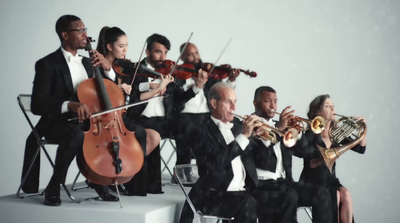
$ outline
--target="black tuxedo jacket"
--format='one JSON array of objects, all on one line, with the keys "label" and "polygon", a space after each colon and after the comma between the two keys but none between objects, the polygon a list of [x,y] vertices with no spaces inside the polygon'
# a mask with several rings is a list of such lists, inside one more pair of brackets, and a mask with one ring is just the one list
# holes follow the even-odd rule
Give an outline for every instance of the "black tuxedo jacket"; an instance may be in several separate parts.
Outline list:
[{"label": "black tuxedo jacket", "polygon": [[[78,101],[77,97],[74,91],[70,72],[66,60],[62,53],[61,48],[59,49],[36,62],[35,67],[36,72],[33,84],[31,107],[32,112],[37,115],[40,115],[45,123],[64,122],[69,118],[77,115],[68,112],[61,115],[61,106],[66,101]],[[82,60],[82,64],[83,64],[89,77],[93,77],[93,69],[89,58],[84,57]]]},{"label": "black tuxedo jacket", "polygon": [[[258,182],[258,180],[255,168],[254,162],[251,155],[251,147],[248,146],[243,152],[236,140],[227,145],[224,138],[216,124],[215,124],[210,117],[203,125],[201,128],[200,139],[201,146],[198,147],[193,151],[195,156],[198,167],[200,178],[193,189],[206,192],[209,191],[226,191],[233,177],[233,173],[231,161],[238,156],[240,156],[246,171],[246,179],[245,183],[246,190],[250,191],[255,189]],[[235,120],[232,130],[233,134],[235,137],[241,133],[242,127],[240,122]]]},{"label": "black tuxedo jacket", "polygon": [[[168,97],[164,97],[163,103],[165,110],[165,118],[169,119],[173,119],[183,108],[184,104],[189,100],[195,96],[193,90],[184,91],[183,88],[174,83],[170,83],[167,87],[167,89],[165,93]],[[140,94],[143,92],[140,92],[139,87],[140,83],[148,82],[148,76],[136,76],[133,84],[131,93],[130,98],[130,103],[140,102]],[[128,109],[128,114],[131,118],[135,119],[139,119],[147,104],[143,104],[141,105],[132,107]],[[131,84],[132,77],[124,77],[122,80],[123,83]],[[146,60],[144,59],[140,63],[146,66]]]}]

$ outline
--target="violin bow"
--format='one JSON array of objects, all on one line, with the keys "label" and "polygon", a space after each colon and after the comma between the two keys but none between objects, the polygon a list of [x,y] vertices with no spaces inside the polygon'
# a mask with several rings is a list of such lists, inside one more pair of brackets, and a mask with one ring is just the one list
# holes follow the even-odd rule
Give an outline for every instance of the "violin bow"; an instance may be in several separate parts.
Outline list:
[{"label": "violin bow", "polygon": [[143,53],[147,44],[147,40],[146,40],[143,46],[141,53],[139,57],[139,59],[137,63],[137,66],[136,66],[134,74],[132,79],[131,86],[133,85],[136,75],[138,71],[139,65],[141,61]]},{"label": "violin bow", "polygon": [[176,61],[176,62],[173,68],[170,73],[172,74],[176,67],[180,59],[188,44],[193,34],[193,32],[191,32],[191,33],[182,50],[180,53],[180,54],[177,60]]},{"label": "violin bow", "polygon": [[212,72],[216,66],[216,65],[219,61],[221,57],[227,48],[230,43],[232,39],[231,37],[223,49],[215,62],[214,64],[213,62],[213,67],[210,69],[209,74],[212,74]]}]

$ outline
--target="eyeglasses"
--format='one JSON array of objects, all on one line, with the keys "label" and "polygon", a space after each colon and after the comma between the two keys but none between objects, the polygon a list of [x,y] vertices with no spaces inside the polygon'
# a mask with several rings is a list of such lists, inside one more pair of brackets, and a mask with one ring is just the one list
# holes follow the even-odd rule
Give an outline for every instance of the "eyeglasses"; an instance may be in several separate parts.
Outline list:
[{"label": "eyeglasses", "polygon": [[80,34],[86,33],[87,32],[87,28],[84,28],[80,29],[73,29],[67,30],[68,32],[75,31],[79,33]]}]

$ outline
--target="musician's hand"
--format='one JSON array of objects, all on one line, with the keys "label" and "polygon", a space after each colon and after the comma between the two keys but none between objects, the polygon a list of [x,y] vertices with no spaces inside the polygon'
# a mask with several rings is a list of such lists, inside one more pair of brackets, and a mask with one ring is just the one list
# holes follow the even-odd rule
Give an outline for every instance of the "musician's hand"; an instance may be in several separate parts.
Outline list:
[{"label": "musician's hand", "polygon": [[123,83],[120,85],[119,86],[122,90],[124,92],[128,95],[130,95],[132,88],[132,86],[125,83]]},{"label": "musician's hand", "polygon": [[244,118],[243,123],[242,134],[245,135],[248,139],[254,132],[255,128],[256,128],[262,125],[263,124],[259,121],[260,119],[259,117],[255,115],[250,115],[252,116],[245,116],[245,120]]},{"label": "musician's hand", "polygon": [[208,78],[208,74],[207,72],[202,70],[201,68],[198,72],[198,76],[193,76],[194,81],[195,79],[195,84],[197,88],[201,89],[203,88],[205,83],[207,82]]},{"label": "musician's hand", "polygon": [[[359,145],[364,146],[366,146],[367,142],[367,137],[365,136],[361,141]],[[356,116],[356,118],[366,125],[366,119],[364,117],[360,116]]]},{"label": "musician's hand", "polygon": [[160,94],[164,94],[166,90],[166,88],[169,83],[174,82],[174,78],[169,74],[164,77],[162,76],[160,77],[161,81],[158,88]]},{"label": "musician's hand", "polygon": [[91,116],[91,113],[87,105],[86,104],[82,104],[78,102],[69,102],[68,105],[68,110],[73,112],[77,113],[78,119],[79,122],[83,122],[83,121]]},{"label": "musician's hand", "polygon": [[291,110],[290,112],[291,106],[288,106],[281,112],[279,122],[277,127],[279,130],[283,130],[286,129],[287,125],[288,125],[288,121],[293,118],[293,114],[295,111],[296,110]]},{"label": "musician's hand", "polygon": [[93,66],[99,66],[103,68],[104,70],[109,71],[111,70],[112,65],[109,61],[105,59],[103,55],[96,50],[91,50],[90,53],[92,53],[91,60]]},{"label": "musician's hand", "polygon": [[240,73],[240,69],[232,68],[230,73],[229,76],[229,81],[232,82],[236,81],[236,79],[239,75]]},{"label": "musician's hand", "polygon": [[157,89],[160,85],[160,83],[158,83],[150,82],[149,85],[150,85],[150,89]]}]

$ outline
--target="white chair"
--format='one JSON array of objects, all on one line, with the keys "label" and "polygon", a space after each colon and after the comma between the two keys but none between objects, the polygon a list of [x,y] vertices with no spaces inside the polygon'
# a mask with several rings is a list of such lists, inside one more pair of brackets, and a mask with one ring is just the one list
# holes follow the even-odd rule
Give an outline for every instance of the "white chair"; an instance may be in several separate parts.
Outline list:
[{"label": "white chair", "polygon": [[206,221],[213,220],[217,222],[217,223],[223,220],[230,222],[235,218],[231,217],[233,218],[228,218],[208,215],[204,215],[200,210],[196,210],[196,209],[193,204],[186,191],[185,186],[189,186],[190,187],[194,185],[197,181],[199,178],[197,165],[195,164],[182,164],[180,165],[176,165],[174,168],[174,175],[186,198],[186,200],[194,214],[194,216],[193,223],[200,223],[204,220],[208,220]]}]

